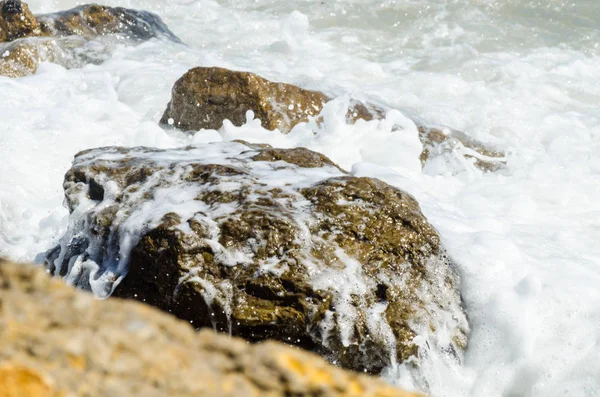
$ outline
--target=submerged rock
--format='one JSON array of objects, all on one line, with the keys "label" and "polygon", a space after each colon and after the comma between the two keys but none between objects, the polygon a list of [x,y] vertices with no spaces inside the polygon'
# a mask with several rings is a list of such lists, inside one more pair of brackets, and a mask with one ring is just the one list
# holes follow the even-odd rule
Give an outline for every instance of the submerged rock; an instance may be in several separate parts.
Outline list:
[{"label": "submerged rock", "polygon": [[[461,162],[466,160],[485,172],[492,172],[501,169],[506,163],[506,158],[504,153],[498,150],[491,148],[460,131],[453,130],[448,128],[441,128],[421,126],[418,128],[423,148],[420,159],[424,167],[430,162],[447,161],[444,155],[453,152],[458,151],[458,156],[453,156],[453,159],[457,159]],[[464,160],[460,160],[461,156]]]},{"label": "submerged rock", "polygon": [[[246,115],[249,110],[253,111],[256,118],[260,119],[264,128],[287,133],[299,123],[308,121],[311,116],[317,118],[330,98],[319,92],[306,90],[292,85],[269,81],[253,73],[236,71],[214,67],[198,67],[190,70],[173,85],[171,100],[160,121],[162,126],[173,127],[186,131],[197,131],[201,129],[219,129],[226,119],[239,127],[247,121]],[[505,162],[503,153],[489,148],[461,132],[448,129],[430,128],[417,122],[424,149],[421,155],[421,160],[424,167],[429,160],[440,157],[453,151],[458,147],[466,148],[464,158],[468,159],[475,158],[474,165],[485,171],[493,171],[499,169]],[[350,99],[346,116],[347,123],[351,124],[360,119],[368,121],[385,118],[386,110],[379,106]]]},{"label": "submerged rock", "polygon": [[217,334],[207,330],[197,333],[188,324],[140,303],[115,299],[100,301],[88,294],[71,288],[47,276],[43,270],[29,265],[7,263],[0,259],[0,397],[116,396],[258,396],[377,396],[418,397],[386,385],[380,380],[342,370],[329,365],[317,356],[273,342],[256,345],[250,345],[241,340]]},{"label": "submerged rock", "polygon": [[118,35],[131,40],[145,41],[153,38],[162,37],[177,42],[181,41],[169,29],[159,16],[151,12],[118,7],[112,7],[94,4],[79,6],[69,10],[50,14],[41,15],[37,17],[43,34],[55,37],[77,35],[90,38],[107,35]]},{"label": "submerged rock", "polygon": [[113,36],[115,40],[125,40],[131,42],[137,42],[159,37],[177,42],[181,42],[168,28],[158,16],[149,12],[116,7],[101,6],[95,4],[78,6],[70,10],[50,14],[35,16],[31,13],[27,4],[18,0],[5,0],[0,3],[0,43],[6,43],[0,46],[0,75],[11,77],[21,77],[35,73],[40,62],[45,61],[57,63],[68,68],[81,66],[87,63],[100,63],[104,57],[100,54],[96,54],[98,45],[86,50],[89,40],[102,36]]},{"label": "submerged rock", "polygon": [[420,353],[414,337],[421,336],[421,349],[444,349],[459,358],[467,343],[468,325],[461,304],[457,277],[436,232],[421,213],[417,202],[410,195],[379,180],[350,176],[321,154],[304,149],[276,149],[231,142],[167,150],[109,147],[79,153],[64,180],[66,202],[71,212],[69,230],[57,247],[48,253],[47,265],[51,272],[80,287],[93,290],[98,297],[113,295],[140,300],[172,313],[198,327],[210,327],[255,341],[275,338],[319,353],[345,368],[375,372]]},{"label": "submerged rock", "polygon": [[9,43],[0,44],[0,75],[14,78],[27,76],[36,73],[40,63],[44,61],[49,62],[56,63],[68,68],[80,67],[86,64],[93,63],[100,63],[105,59],[107,55],[96,51],[85,51],[86,41],[80,37],[74,36],[60,38],[42,37],[36,37],[20,39]]},{"label": "submerged rock", "polygon": [[0,47],[0,75],[6,76],[12,78],[21,77],[33,74],[37,71],[40,59],[44,59],[53,60],[55,55],[54,51],[39,43],[36,45],[31,45],[22,41],[18,41],[6,46]]}]

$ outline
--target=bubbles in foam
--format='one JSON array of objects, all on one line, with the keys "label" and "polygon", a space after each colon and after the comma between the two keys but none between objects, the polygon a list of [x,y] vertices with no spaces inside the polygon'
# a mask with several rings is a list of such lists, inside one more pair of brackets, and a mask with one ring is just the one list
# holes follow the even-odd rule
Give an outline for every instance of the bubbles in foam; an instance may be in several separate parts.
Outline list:
[{"label": "bubbles in foam", "polygon": [[[415,194],[429,220],[437,227],[462,276],[463,294],[473,330],[468,352],[462,367],[445,363],[443,352],[432,352],[419,369],[435,396],[594,396],[599,394],[600,350],[599,312],[600,250],[598,243],[600,118],[597,111],[600,88],[598,9],[596,0],[525,2],[516,0],[494,1],[435,2],[421,0],[397,2],[358,1],[314,2],[259,0],[196,1],[110,0],[106,4],[143,8],[157,12],[189,48],[152,41],[136,47],[119,47],[103,64],[68,70],[53,64],[42,64],[37,75],[18,80],[1,79],[0,130],[0,254],[31,261],[67,229],[67,212],[62,206],[62,178],[76,152],[93,146],[138,145],[169,147],[239,138],[283,147],[308,146],[326,154],[358,175],[375,176]],[[415,136],[397,135],[375,121],[348,126],[335,118],[335,104],[326,110],[332,115],[316,136],[311,131],[319,126],[300,126],[287,136],[263,130],[256,119],[241,128],[226,124],[220,131],[204,131],[192,137],[175,131],[165,132],[155,125],[169,99],[171,86],[190,66],[213,65],[253,71],[266,77],[332,93],[359,93],[401,110],[403,114],[461,129],[478,139],[502,144],[510,150],[508,170],[505,174],[443,173],[445,164],[426,176],[417,169]],[[30,5],[35,12],[50,12],[75,6],[74,0],[31,0]],[[409,387],[414,384],[409,366],[397,367],[385,376]]]}]

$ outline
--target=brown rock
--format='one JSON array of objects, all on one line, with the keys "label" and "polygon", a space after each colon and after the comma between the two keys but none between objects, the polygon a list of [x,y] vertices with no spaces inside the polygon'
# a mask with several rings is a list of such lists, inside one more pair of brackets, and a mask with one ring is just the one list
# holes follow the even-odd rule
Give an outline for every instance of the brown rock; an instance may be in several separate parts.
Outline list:
[{"label": "brown rock", "polygon": [[[277,129],[283,133],[288,133],[296,124],[308,121],[309,116],[318,116],[329,99],[325,94],[282,83],[275,83],[249,72],[241,72],[220,68],[199,67],[190,70],[173,85],[172,97],[160,121],[163,126],[173,127],[186,131],[196,131],[202,129],[219,129],[226,118],[238,127],[246,122],[246,111],[252,110],[256,118],[260,119],[264,128],[271,130]],[[504,154],[489,148],[457,130],[445,135],[440,129],[417,124],[424,147],[421,157],[423,165],[430,159],[447,153],[458,145],[462,145],[471,151],[464,156],[468,158],[475,158],[475,165],[485,171],[495,171],[504,165]],[[385,117],[386,110],[379,106],[352,99],[349,104],[346,119],[349,124],[361,119],[368,121]]]},{"label": "brown rock", "polygon": [[[418,334],[429,338],[431,346],[453,352],[458,359],[467,342],[468,324],[462,310],[457,277],[435,231],[421,213],[418,203],[409,195],[376,179],[349,176],[323,155],[304,149],[251,148],[240,143],[222,143],[199,148],[192,147],[172,150],[112,148],[96,149],[80,153],[65,179],[66,201],[72,213],[70,230],[46,259],[50,270],[82,288],[93,288],[99,295],[114,293],[118,296],[142,300],[191,322],[196,327],[211,327],[256,341],[273,338],[312,350],[347,368],[374,372],[418,353],[412,339]],[[447,329],[455,339],[438,344],[436,329]],[[130,252],[121,250],[123,241],[131,241]],[[119,262],[121,257],[129,257],[126,269]]]},{"label": "brown rock", "polygon": [[118,7],[111,7],[94,4],[89,4],[76,7],[72,9],[55,13],[36,16],[44,34],[56,37],[74,35],[90,38],[107,35],[120,35],[132,40],[147,40],[157,37],[163,37],[176,42],[181,42],[166,26],[159,16],[150,12]]},{"label": "brown rock", "polygon": [[306,168],[318,168],[326,166],[339,167],[328,158],[325,155],[302,148],[295,148],[283,150],[269,147],[265,148],[261,148],[253,147],[256,149],[262,149],[251,159],[255,161],[269,161],[267,162],[281,161],[301,167]]},{"label": "brown rock", "polygon": [[325,95],[319,92],[305,90],[292,85],[272,82],[252,73],[232,71],[227,69],[214,67],[198,67],[188,71],[184,76],[175,83],[172,92],[172,98],[161,120],[161,124],[168,126],[170,125],[183,130],[218,129],[226,118],[238,127],[246,122],[246,111],[253,110],[255,118],[261,119],[263,127],[272,130],[277,129],[286,134],[298,123],[318,114],[328,99]]},{"label": "brown rock", "polygon": [[6,76],[12,78],[21,77],[33,74],[37,71],[40,59],[40,47],[38,46],[20,41],[1,48],[2,53],[0,55],[0,75]]},{"label": "brown rock", "polygon": [[346,115],[346,119],[348,124],[352,124],[361,119],[366,121],[370,121],[376,119],[380,119],[384,118],[386,113],[385,109],[375,105],[352,99],[349,103],[348,110]]},{"label": "brown rock", "polygon": [[18,0],[5,0],[0,2],[0,42],[9,42],[23,37],[38,36],[44,35],[37,19],[31,12],[27,4]]},{"label": "brown rock", "polygon": [[163,37],[176,42],[180,42],[159,17],[153,13],[117,7],[100,6],[95,4],[79,6],[70,10],[46,15],[33,16],[26,3],[17,0],[5,0],[0,3],[0,43],[7,42],[0,47],[0,75],[11,77],[21,77],[35,73],[40,62],[45,61],[57,63],[67,68],[78,67],[88,63],[98,63],[104,60],[106,54],[95,54],[93,49],[81,52],[81,48],[87,46],[87,41],[99,36],[113,35],[133,41],[147,40],[156,37]]},{"label": "brown rock", "polygon": [[140,303],[115,299],[101,301],[84,292],[78,291],[48,277],[42,269],[27,265],[13,264],[0,260],[0,397],[117,396],[273,396],[339,396],[418,397],[386,385],[380,380],[332,367],[318,357],[306,352],[272,342],[256,345],[208,331],[195,332],[188,324]]}]

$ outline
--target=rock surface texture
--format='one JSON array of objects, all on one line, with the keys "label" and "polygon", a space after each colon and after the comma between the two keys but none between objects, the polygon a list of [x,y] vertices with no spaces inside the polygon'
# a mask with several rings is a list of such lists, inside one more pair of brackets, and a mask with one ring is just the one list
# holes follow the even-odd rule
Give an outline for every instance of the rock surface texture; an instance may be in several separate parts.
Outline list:
[{"label": "rock surface texture", "polygon": [[21,77],[35,73],[40,62],[45,61],[57,63],[67,67],[78,67],[86,63],[103,61],[102,56],[95,54],[96,48],[86,49],[88,41],[101,36],[113,36],[115,40],[133,42],[137,42],[159,37],[176,42],[181,42],[168,28],[158,16],[152,13],[119,7],[110,7],[93,4],[79,6],[67,11],[37,16],[33,15],[27,4],[18,0],[5,0],[0,3],[0,43],[6,43],[0,46],[0,75],[11,77]]},{"label": "rock surface texture", "polygon": [[54,36],[64,36],[77,35],[91,38],[106,35],[119,35],[126,39],[130,39],[142,41],[158,37],[163,37],[176,42],[181,42],[169,29],[159,16],[150,12],[119,7],[111,7],[94,4],[89,4],[76,7],[72,9],[55,13],[37,16],[43,35]]},{"label": "rock surface texture", "polygon": [[442,349],[459,358],[467,343],[468,325],[461,304],[456,275],[436,233],[411,196],[376,179],[349,176],[323,155],[304,149],[277,149],[234,142],[167,150],[109,147],[79,153],[64,180],[66,200],[71,212],[69,231],[48,255],[47,264],[51,272],[80,287],[93,290],[98,296],[114,295],[141,300],[158,307],[192,323],[196,327],[210,327],[255,341],[271,338],[291,343],[322,354],[342,367],[375,372],[420,353],[414,337],[420,336],[422,349]]},{"label": "rock surface texture", "polygon": [[170,125],[183,130],[218,129],[226,118],[238,127],[245,123],[247,111],[252,110],[255,118],[260,119],[264,127],[271,130],[278,129],[282,132],[289,132],[297,123],[307,121],[309,116],[317,116],[328,99],[323,93],[301,89],[293,85],[272,82],[252,73],[231,71],[227,69],[214,67],[198,67],[190,70],[174,84],[171,100],[161,120],[162,125]]},{"label": "rock surface texture", "polygon": [[[323,93],[307,90],[291,85],[269,81],[253,73],[236,71],[214,67],[198,67],[190,70],[174,84],[171,99],[160,122],[163,126],[176,128],[186,131],[197,131],[201,129],[219,129],[226,119],[239,127],[247,121],[246,115],[249,110],[254,111],[254,117],[260,119],[264,128],[287,133],[299,123],[308,121],[309,117],[318,117],[324,105],[331,99]],[[503,153],[489,148],[461,132],[442,128],[430,128],[418,123],[419,127],[419,136],[424,146],[421,160],[424,166],[429,160],[443,157],[443,155],[455,151],[460,152],[462,157],[484,171],[493,171],[501,168],[505,161]],[[351,99],[346,116],[346,122],[353,123],[360,119],[368,121],[385,118],[386,109]]]},{"label": "rock surface texture", "polygon": [[25,37],[38,36],[42,36],[44,33],[37,18],[33,15],[27,4],[18,0],[5,0],[0,2],[0,42],[8,42]]},{"label": "rock surface texture", "polygon": [[60,281],[49,277],[42,269],[27,265],[9,263],[0,260],[0,397],[173,396],[273,396],[327,396],[418,397],[386,385],[380,380],[334,368],[315,355],[274,342],[254,345],[207,330],[197,333],[188,324],[140,303],[115,299],[100,301],[88,294],[71,288]]}]

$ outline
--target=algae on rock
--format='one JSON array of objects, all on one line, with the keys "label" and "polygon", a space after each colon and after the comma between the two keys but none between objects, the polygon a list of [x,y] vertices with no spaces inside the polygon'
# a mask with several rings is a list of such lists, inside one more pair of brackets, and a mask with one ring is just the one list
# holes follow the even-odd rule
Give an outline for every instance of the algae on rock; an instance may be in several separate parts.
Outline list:
[{"label": "algae on rock", "polygon": [[[304,149],[277,149],[230,142],[166,150],[142,148],[100,148],[79,153],[65,178],[66,201],[71,212],[69,231],[47,257],[48,268],[72,283],[102,296],[114,295],[144,301],[187,320],[196,327],[210,327],[255,341],[276,339],[320,353],[345,368],[375,372],[420,353],[413,340],[416,335],[426,338],[431,348],[450,351],[459,359],[467,341],[468,325],[461,304],[457,276],[436,232],[421,213],[417,202],[409,194],[375,179],[350,176],[321,154]],[[435,333],[438,329],[449,329],[450,340]]]}]

